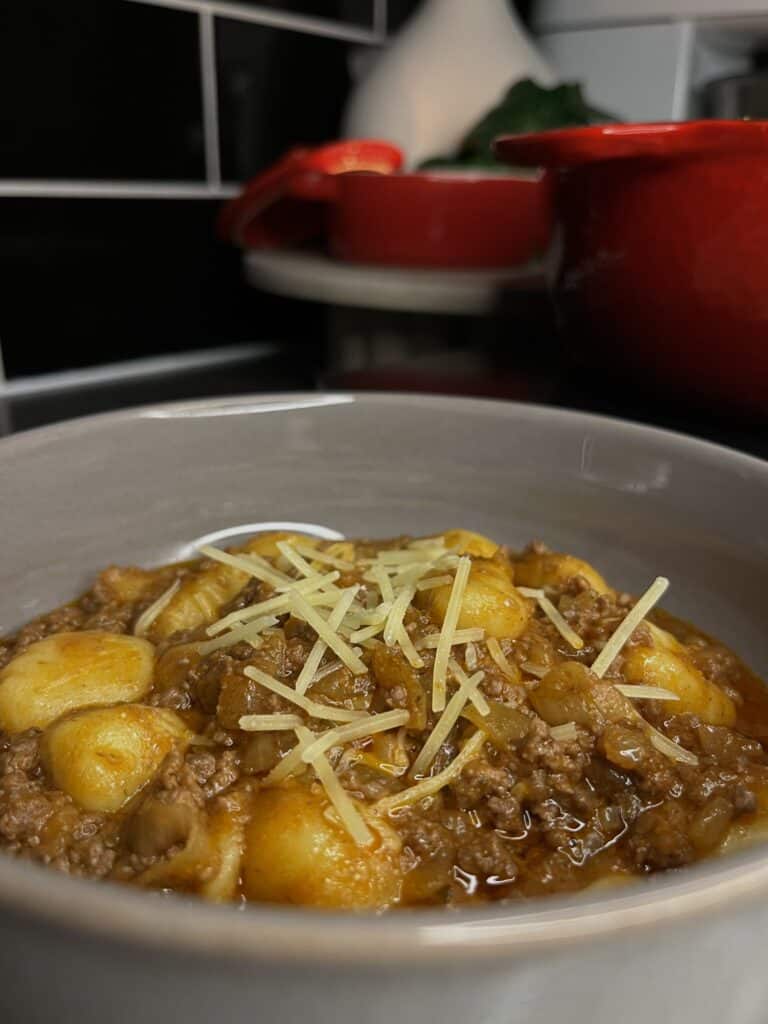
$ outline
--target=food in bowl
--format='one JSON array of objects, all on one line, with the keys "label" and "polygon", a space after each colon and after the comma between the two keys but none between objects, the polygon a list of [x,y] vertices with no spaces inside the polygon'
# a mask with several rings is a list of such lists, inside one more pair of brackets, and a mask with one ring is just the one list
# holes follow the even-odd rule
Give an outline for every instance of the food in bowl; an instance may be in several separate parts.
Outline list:
[{"label": "food in bowl", "polygon": [[262,901],[360,910],[505,901],[619,883],[727,851],[759,836],[768,802],[768,762],[761,741],[768,733],[768,697],[762,684],[728,648],[655,608],[668,583],[659,577],[639,600],[612,588],[590,563],[534,544],[517,553],[468,530],[451,530],[433,537],[331,542],[300,534],[264,533],[229,551],[203,545],[200,559],[153,569],[108,567],[83,597],[34,621],[0,644],[0,844],[6,851],[79,875],[226,901]]}]

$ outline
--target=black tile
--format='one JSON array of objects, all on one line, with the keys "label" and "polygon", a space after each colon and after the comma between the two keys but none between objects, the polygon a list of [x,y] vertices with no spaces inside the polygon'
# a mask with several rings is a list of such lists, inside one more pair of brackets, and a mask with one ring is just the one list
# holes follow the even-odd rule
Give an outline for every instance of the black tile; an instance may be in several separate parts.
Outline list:
[{"label": "black tile", "polygon": [[222,171],[225,180],[242,181],[277,158],[289,147],[302,143],[319,143],[336,138],[349,85],[348,44],[336,40],[292,31],[217,19],[216,38],[219,73],[219,95]]},{"label": "black tile", "polygon": [[66,4],[45,0],[3,3],[0,15],[0,89],[4,98],[0,144],[0,172],[3,177],[110,179],[198,179],[204,176],[197,21],[196,14],[117,0],[67,0]]},{"label": "black tile", "polygon": [[255,291],[244,283],[238,250],[217,241],[214,227],[218,203],[196,200],[0,199],[0,279],[4,283],[0,337],[9,378],[164,353],[250,342],[308,340],[314,349],[322,348],[324,311],[313,304],[298,304]]},{"label": "black tile", "polygon": [[259,7],[322,18],[368,28],[373,28],[374,8],[374,0],[270,0],[266,3],[261,3],[256,0],[244,0],[248,6]]}]

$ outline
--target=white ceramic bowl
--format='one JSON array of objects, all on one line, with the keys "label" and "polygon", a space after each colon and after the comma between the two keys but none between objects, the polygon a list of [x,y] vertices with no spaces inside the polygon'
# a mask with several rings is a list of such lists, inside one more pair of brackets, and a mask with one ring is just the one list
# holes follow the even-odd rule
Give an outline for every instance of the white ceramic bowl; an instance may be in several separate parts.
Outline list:
[{"label": "white ceramic bowl", "polygon": [[[516,545],[535,536],[592,560],[616,585],[639,592],[660,572],[673,580],[666,606],[734,645],[758,671],[768,672],[764,598],[768,584],[768,464],[681,436],[597,417],[528,406],[446,398],[314,394],[196,402],[125,411],[46,428],[0,442],[0,535],[5,540],[0,571],[0,633],[74,595],[106,563],[154,563],[186,555],[192,540],[223,528],[287,521],[319,525],[344,534],[388,535],[464,526]],[[384,1024],[438,1020],[444,1024],[532,1022],[764,1024],[768,995],[762,938],[768,923],[768,859],[759,848],[614,893],[458,912],[403,912],[380,917],[254,906],[241,910],[68,879],[51,870],[0,857],[0,1007],[5,1019],[31,1024],[146,1024],[271,1021],[322,1024]]]}]

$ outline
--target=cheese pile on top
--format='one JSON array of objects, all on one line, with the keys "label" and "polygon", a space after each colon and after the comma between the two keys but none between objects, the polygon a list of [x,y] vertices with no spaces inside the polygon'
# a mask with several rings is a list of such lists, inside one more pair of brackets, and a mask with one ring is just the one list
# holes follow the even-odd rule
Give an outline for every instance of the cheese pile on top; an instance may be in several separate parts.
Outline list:
[{"label": "cheese pile on top", "polygon": [[[471,720],[481,723],[491,710],[481,688],[485,673],[475,670],[478,644],[486,643],[488,654],[508,679],[520,678],[497,641],[481,628],[458,628],[473,561],[460,546],[449,547],[444,536],[415,540],[359,558],[352,542],[337,542],[320,548],[315,540],[294,535],[276,542],[277,557],[269,559],[255,553],[231,553],[205,545],[200,553],[268,585],[272,592],[263,600],[234,611],[207,627],[208,639],[197,646],[202,655],[245,641],[258,648],[268,631],[280,625],[280,616],[291,616],[306,623],[317,637],[294,683],[286,683],[255,667],[245,668],[245,675],[295,706],[297,714],[246,715],[238,723],[246,732],[293,730],[298,743],[263,780],[266,785],[275,784],[312,766],[339,818],[357,844],[364,846],[374,841],[369,823],[373,818],[433,795],[456,778],[466,764],[481,753],[487,736],[480,726],[445,770],[431,775],[432,764],[457,721],[472,704]],[[408,772],[409,786],[364,808],[344,790],[327,756],[331,750],[383,732],[406,728],[410,712],[398,709],[376,714],[321,703],[307,695],[312,685],[343,666],[356,676],[367,673],[366,650],[381,643],[399,650],[412,668],[425,671],[424,650],[435,650],[431,675],[432,710],[436,718]],[[629,613],[593,664],[595,675],[603,676],[635,628],[669,585],[660,577]],[[406,615],[421,593],[451,586],[440,629],[414,642],[406,626]],[[519,593],[536,604],[575,651],[585,645],[542,590],[519,588]],[[694,757],[647,724],[653,743],[676,761]],[[174,594],[171,588],[142,617],[140,625],[145,632]],[[552,728],[553,738],[569,741],[578,737],[574,722]],[[665,698],[659,693],[630,693],[643,687],[623,687],[626,696]],[[330,723],[325,731],[310,730],[307,719]],[[461,536],[464,531],[453,531],[447,538]],[[449,696],[449,682],[456,688]]]}]

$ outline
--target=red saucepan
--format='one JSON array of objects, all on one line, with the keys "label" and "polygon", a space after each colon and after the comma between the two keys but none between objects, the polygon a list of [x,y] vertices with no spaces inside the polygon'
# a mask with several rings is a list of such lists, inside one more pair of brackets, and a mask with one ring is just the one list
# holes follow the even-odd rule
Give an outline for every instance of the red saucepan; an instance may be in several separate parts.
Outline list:
[{"label": "red saucepan", "polygon": [[417,267],[495,267],[522,264],[545,251],[552,227],[548,184],[537,173],[529,178],[479,173],[398,173],[403,157],[397,148],[381,142],[362,141],[336,144],[313,150],[296,150],[247,185],[243,194],[223,208],[219,230],[231,241],[246,248],[294,245],[325,236],[330,253],[350,262]]},{"label": "red saucepan", "polygon": [[721,403],[750,412],[768,413],[768,122],[703,121],[684,123],[613,125],[570,129],[498,139],[495,152],[510,164],[543,167],[555,170],[555,204],[563,238],[555,295],[560,316],[579,352],[598,368],[616,366],[640,376],[654,391]]}]

